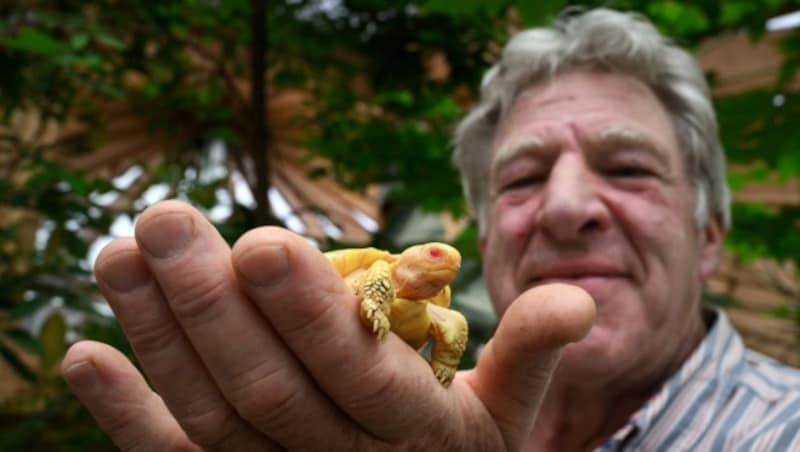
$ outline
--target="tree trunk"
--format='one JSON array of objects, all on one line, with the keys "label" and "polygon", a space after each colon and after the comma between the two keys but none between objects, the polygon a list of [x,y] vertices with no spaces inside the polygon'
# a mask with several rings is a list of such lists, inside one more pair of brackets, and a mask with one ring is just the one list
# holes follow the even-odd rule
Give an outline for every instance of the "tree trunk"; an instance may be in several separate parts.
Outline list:
[{"label": "tree trunk", "polygon": [[251,72],[250,76],[252,111],[252,124],[250,142],[250,153],[254,163],[256,180],[255,179],[256,222],[260,225],[278,223],[272,214],[267,192],[270,186],[270,165],[268,155],[268,133],[266,113],[266,90],[265,73],[267,45],[266,38],[266,0],[250,0],[251,12],[251,33],[252,37],[251,50]]}]

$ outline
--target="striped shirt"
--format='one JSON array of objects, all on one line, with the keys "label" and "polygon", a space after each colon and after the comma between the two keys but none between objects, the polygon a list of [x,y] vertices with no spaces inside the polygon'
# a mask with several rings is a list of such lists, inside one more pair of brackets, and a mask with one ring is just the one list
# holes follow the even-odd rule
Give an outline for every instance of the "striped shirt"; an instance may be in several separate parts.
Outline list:
[{"label": "striped shirt", "polygon": [[703,341],[674,376],[665,383],[661,390],[634,414],[626,425],[596,451],[600,452],[627,451],[800,451],[800,370],[786,366],[746,348],[723,312],[709,312],[713,325]]}]

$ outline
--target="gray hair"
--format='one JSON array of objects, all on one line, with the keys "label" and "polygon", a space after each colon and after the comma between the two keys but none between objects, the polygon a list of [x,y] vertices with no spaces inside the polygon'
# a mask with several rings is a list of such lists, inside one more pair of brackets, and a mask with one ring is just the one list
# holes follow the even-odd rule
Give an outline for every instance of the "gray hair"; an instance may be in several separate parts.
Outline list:
[{"label": "gray hair", "polygon": [[730,193],[727,185],[725,156],[719,138],[718,127],[705,77],[696,60],[687,52],[660,34],[650,21],[642,15],[600,8],[584,12],[565,11],[550,28],[533,28],[514,35],[503,50],[501,58],[485,75],[481,83],[481,100],[456,128],[454,161],[460,172],[465,195],[477,218],[480,234],[485,234],[487,225],[488,179],[491,145],[498,125],[509,111],[517,95],[530,86],[571,70],[586,69],[630,75],[645,83],[661,101],[673,122],[695,195],[694,214],[696,226],[701,227],[707,223],[711,214],[718,215],[726,228],[730,226]]}]

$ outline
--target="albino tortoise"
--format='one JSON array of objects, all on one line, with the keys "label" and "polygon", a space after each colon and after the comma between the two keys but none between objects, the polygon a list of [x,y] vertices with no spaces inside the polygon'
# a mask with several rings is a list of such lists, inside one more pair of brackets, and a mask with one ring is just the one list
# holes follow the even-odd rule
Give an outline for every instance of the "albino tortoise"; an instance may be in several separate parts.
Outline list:
[{"label": "albino tortoise", "polygon": [[466,346],[468,333],[467,320],[458,312],[450,309],[450,283],[459,270],[461,258],[459,252],[454,248],[444,243],[429,243],[410,247],[398,255],[374,248],[363,248],[332,251],[324,254],[360,299],[360,314],[364,323],[382,340],[390,329],[416,350],[421,348],[433,338],[430,363],[435,376],[445,387],[450,385]]}]

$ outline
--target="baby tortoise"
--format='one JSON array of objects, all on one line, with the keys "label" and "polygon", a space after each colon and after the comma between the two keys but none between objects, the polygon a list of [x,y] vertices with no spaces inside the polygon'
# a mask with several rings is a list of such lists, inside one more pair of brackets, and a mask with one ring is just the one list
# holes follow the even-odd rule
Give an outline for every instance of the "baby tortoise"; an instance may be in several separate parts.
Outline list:
[{"label": "baby tortoise", "polygon": [[449,309],[451,294],[449,284],[459,270],[461,259],[459,252],[454,248],[444,243],[427,243],[410,247],[398,255],[374,248],[345,249],[329,252],[325,255],[360,299],[360,315],[366,326],[382,340],[390,329],[416,350],[422,348],[429,340],[433,339],[430,364],[437,379],[446,387],[451,383],[466,346],[468,334],[467,322],[462,313]]}]

